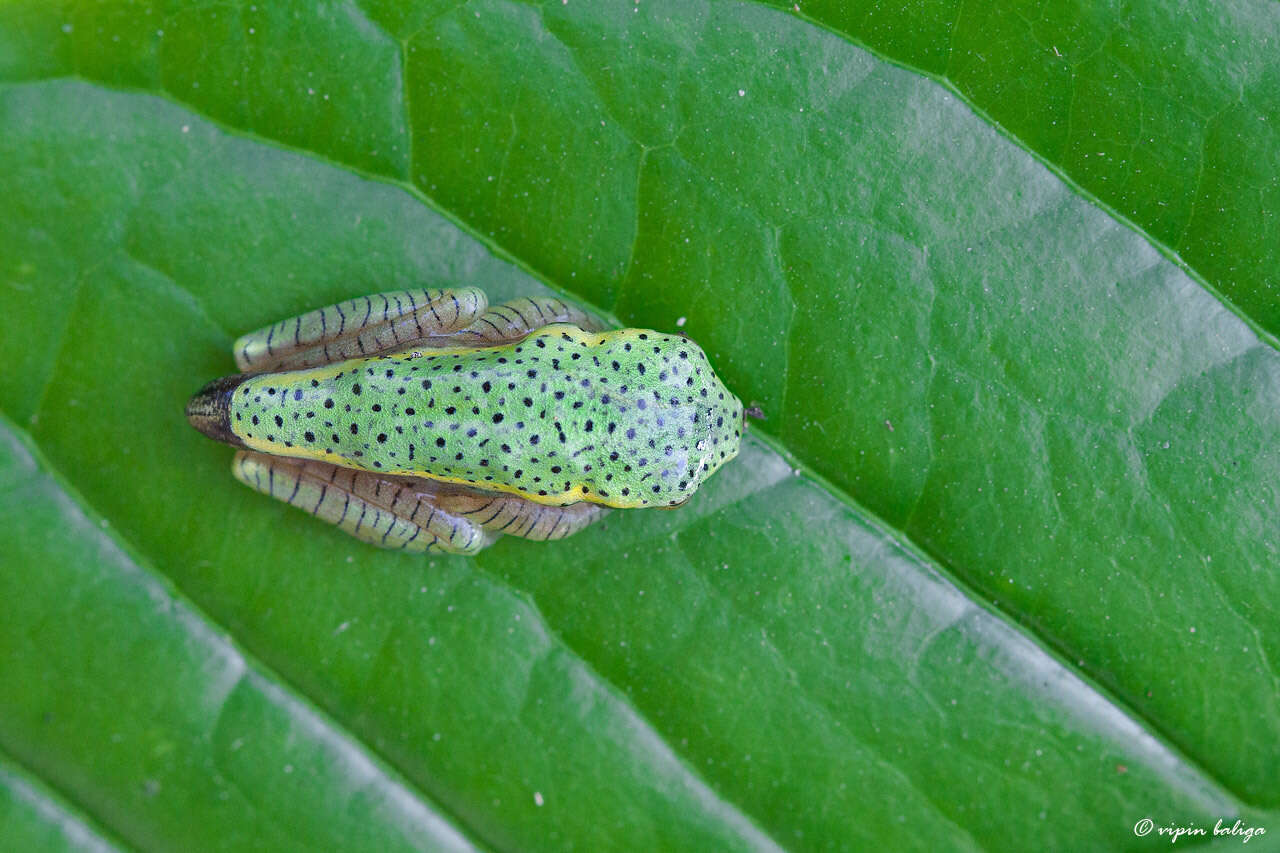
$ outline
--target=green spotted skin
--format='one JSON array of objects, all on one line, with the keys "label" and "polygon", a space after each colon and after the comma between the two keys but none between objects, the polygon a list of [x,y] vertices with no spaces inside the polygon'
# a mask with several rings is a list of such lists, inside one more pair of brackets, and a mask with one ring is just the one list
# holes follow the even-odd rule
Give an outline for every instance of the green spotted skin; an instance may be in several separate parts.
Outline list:
[{"label": "green spotted skin", "polygon": [[583,501],[615,507],[673,506],[683,503],[706,478],[739,452],[743,406],[718,380],[701,349],[687,338],[638,329],[591,333],[567,324],[546,325],[518,343],[482,348],[424,349],[306,369],[252,375],[236,388],[229,402],[229,428],[245,447],[266,453],[320,461],[381,474],[412,475],[519,495],[539,503],[562,506]]}]

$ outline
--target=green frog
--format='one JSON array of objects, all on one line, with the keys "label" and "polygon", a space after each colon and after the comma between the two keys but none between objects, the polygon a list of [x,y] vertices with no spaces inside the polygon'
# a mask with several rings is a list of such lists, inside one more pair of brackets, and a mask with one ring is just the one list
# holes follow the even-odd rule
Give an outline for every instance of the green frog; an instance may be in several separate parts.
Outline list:
[{"label": "green frog", "polygon": [[559,539],[579,531],[615,508],[677,507],[686,502],[702,482],[738,453],[743,426],[743,405],[718,379],[701,348],[684,336],[632,328],[609,330],[588,313],[555,297],[520,298],[492,307],[477,287],[386,292],[327,306],[247,334],[233,344],[239,373],[209,383],[187,403],[186,417],[202,433],[238,448],[232,472],[242,483],[324,520],[367,543],[408,551],[474,554],[505,533],[539,541]]}]

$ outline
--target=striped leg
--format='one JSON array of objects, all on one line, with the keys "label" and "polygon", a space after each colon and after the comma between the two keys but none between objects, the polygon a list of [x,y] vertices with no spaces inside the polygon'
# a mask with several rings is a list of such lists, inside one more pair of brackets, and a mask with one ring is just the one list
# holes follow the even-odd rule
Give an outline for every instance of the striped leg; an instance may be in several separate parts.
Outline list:
[{"label": "striped leg", "polygon": [[497,538],[478,524],[439,505],[431,493],[418,488],[423,482],[413,478],[384,477],[313,461],[303,461],[240,450],[233,461],[233,475],[253,489],[307,511],[363,541],[381,547],[416,552],[475,554]]},{"label": "striped leg", "polygon": [[441,485],[437,500],[440,506],[451,513],[470,520],[494,534],[508,534],[532,540],[542,541],[562,539],[575,533],[595,522],[609,512],[609,508],[585,502],[566,506],[551,506],[539,504],[516,495],[497,494]]},{"label": "striped leg", "polygon": [[602,322],[578,308],[555,297],[525,297],[512,300],[490,308],[466,328],[459,331],[453,339],[440,339],[439,346],[455,346],[460,343],[478,346],[492,346],[520,340],[539,328],[556,323],[570,323],[586,331],[602,331],[607,327]]},{"label": "striped leg", "polygon": [[410,551],[475,554],[504,534],[540,541],[561,539],[574,534],[607,514],[609,508],[587,503],[564,506],[545,506],[514,495],[496,494],[419,478],[371,474],[316,461],[303,461],[242,450],[236,456],[232,468],[236,478],[257,491],[303,509],[366,542],[383,547]]},{"label": "striped leg", "polygon": [[390,351],[437,337],[453,346],[458,341],[450,336],[474,323],[486,308],[487,298],[477,287],[440,290],[404,290],[361,297],[311,311],[242,336],[233,346],[238,367],[243,372],[256,372],[301,369]]}]

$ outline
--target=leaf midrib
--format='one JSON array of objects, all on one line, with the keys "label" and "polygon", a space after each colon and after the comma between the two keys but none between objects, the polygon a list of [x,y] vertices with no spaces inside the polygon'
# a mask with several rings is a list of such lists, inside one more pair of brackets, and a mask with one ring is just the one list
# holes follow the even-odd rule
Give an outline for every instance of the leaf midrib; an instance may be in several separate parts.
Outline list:
[{"label": "leaf midrib", "polygon": [[7,774],[24,774],[26,778],[18,781],[29,786],[31,795],[39,798],[51,810],[60,812],[65,819],[75,821],[85,833],[101,844],[103,849],[134,850],[139,848],[125,842],[113,829],[107,827],[84,809],[83,804],[75,801],[68,792],[34,770],[10,751],[0,745],[0,778]]}]

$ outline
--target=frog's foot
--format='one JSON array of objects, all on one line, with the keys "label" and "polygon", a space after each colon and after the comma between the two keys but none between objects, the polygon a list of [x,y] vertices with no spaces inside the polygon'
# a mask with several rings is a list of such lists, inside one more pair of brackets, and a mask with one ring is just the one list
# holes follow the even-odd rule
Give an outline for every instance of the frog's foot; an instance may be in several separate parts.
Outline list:
[{"label": "frog's foot", "polygon": [[485,310],[488,302],[483,292],[476,288],[438,290],[406,290],[376,294],[345,301],[311,311],[244,335],[233,345],[236,362],[241,372],[262,372],[299,369],[384,353],[433,339],[456,344],[455,334],[471,326]]},{"label": "frog's foot", "polygon": [[379,476],[316,461],[303,461],[242,450],[235,455],[232,472],[238,480],[258,491],[302,509],[365,542],[382,547],[418,552],[476,553],[498,537],[483,526],[437,505],[434,495],[418,488],[423,482],[413,478]]},{"label": "frog's foot", "polygon": [[456,346],[460,344],[480,347],[493,346],[519,341],[541,327],[559,323],[569,323],[587,331],[603,331],[608,327],[596,318],[573,305],[554,297],[525,297],[511,300],[490,308],[467,327],[457,332],[450,338],[439,340],[439,346]]}]

